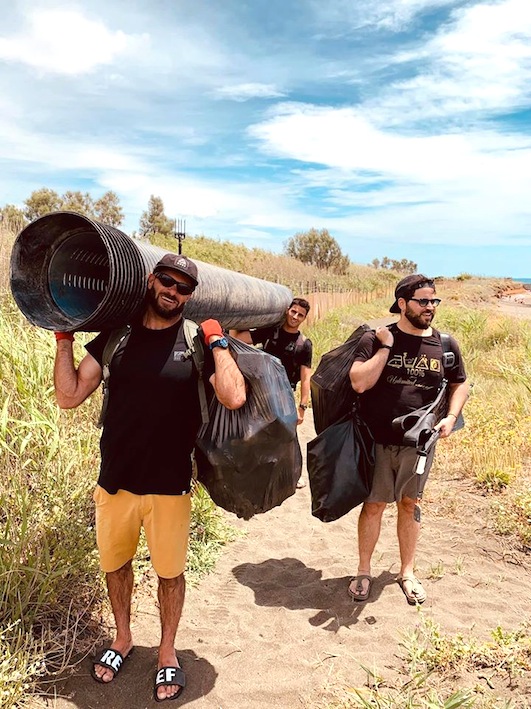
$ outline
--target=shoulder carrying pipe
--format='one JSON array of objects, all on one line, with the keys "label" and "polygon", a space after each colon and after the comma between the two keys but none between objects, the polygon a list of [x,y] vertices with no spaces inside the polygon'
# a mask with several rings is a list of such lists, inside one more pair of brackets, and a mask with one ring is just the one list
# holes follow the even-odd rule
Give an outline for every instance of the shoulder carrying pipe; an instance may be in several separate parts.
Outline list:
[{"label": "shoulder carrying pipe", "polygon": [[[143,306],[147,284],[147,276],[167,251],[131,238],[116,228],[105,225],[74,212],[55,212],[37,219],[19,233],[12,250],[10,275],[11,289],[18,307],[31,323],[46,329],[61,331],[99,331],[124,325],[140,312]],[[274,325],[281,320],[292,299],[291,291],[287,287],[192,259],[197,264],[199,285],[184,311],[186,317],[197,322],[214,317],[227,329],[244,329]]]}]

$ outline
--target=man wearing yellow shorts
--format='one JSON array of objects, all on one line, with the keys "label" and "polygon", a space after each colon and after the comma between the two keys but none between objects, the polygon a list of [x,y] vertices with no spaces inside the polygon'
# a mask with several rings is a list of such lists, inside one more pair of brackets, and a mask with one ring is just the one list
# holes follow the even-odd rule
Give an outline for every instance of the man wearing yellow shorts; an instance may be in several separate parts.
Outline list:
[{"label": "man wearing yellow shorts", "polygon": [[[165,254],[148,277],[145,309],[141,317],[131,324],[130,333],[114,354],[110,368],[108,403],[100,445],[101,455],[100,473],[94,495],[96,510],[96,533],[101,566],[106,575],[108,592],[116,626],[115,640],[94,658],[92,675],[98,682],[107,683],[114,679],[133,648],[130,620],[133,579],[132,562],[143,526],[153,567],[157,573],[161,631],[154,696],[157,701],[175,699],[185,687],[185,677],[176,656],[174,644],[185,596],[185,567],[190,518],[191,454],[201,418],[196,371],[189,356],[183,329],[182,311],[198,283],[197,266],[184,255]],[[103,332],[86,346],[88,352],[76,369],[73,357],[73,333],[56,333],[57,347],[54,377],[56,396],[59,406],[66,409],[77,407],[99,386],[103,373],[103,354],[110,332]],[[219,321],[207,320],[201,324],[206,350],[205,370],[218,400],[229,409],[237,409],[245,403],[245,383],[242,375],[229,351]]]}]

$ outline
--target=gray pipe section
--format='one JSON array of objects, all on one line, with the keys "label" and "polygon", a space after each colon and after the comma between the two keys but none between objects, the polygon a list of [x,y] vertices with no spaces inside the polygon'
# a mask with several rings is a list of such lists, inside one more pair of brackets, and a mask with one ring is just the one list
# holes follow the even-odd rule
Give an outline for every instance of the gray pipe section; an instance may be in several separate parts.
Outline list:
[{"label": "gray pipe section", "polygon": [[[10,269],[11,290],[18,307],[31,323],[46,329],[60,331],[98,331],[123,326],[142,310],[147,286],[147,276],[167,251],[131,238],[119,230],[73,212],[56,212],[41,217],[30,224],[18,235],[12,250]],[[287,287],[195,260],[197,265],[199,285],[184,311],[185,316],[197,322],[210,318],[218,319],[226,329],[244,329],[275,325],[281,320],[292,299],[291,291]]]}]

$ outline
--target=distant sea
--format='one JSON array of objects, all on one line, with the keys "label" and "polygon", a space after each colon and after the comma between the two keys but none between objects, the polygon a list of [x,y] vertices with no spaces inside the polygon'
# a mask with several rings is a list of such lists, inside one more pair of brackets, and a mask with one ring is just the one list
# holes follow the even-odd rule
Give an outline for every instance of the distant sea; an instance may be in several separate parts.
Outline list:
[{"label": "distant sea", "polygon": [[514,281],[528,284],[531,284],[531,278],[524,278],[516,277],[512,277],[512,281],[513,279]]}]

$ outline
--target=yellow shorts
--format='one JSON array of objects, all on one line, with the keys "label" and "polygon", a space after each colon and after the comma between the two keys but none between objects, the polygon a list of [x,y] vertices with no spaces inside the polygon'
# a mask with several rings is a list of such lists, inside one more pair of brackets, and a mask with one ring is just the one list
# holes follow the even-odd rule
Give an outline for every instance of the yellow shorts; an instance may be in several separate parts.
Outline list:
[{"label": "yellow shorts", "polygon": [[133,558],[136,552],[142,525],[144,529],[153,567],[158,575],[163,578],[175,578],[184,571],[188,544],[190,521],[191,495],[137,495],[121,489],[113,496],[97,484],[93,497],[96,507],[96,535],[101,567],[104,572],[109,573],[117,570]]}]

